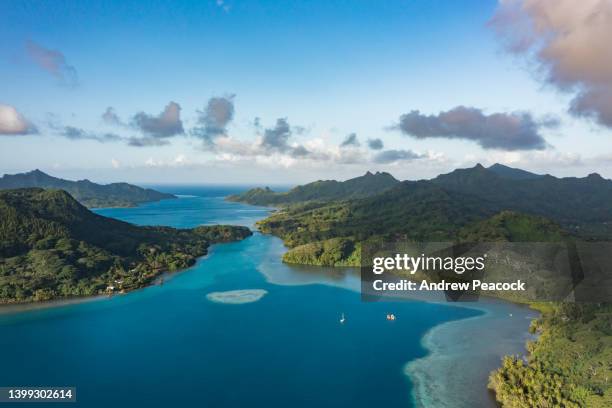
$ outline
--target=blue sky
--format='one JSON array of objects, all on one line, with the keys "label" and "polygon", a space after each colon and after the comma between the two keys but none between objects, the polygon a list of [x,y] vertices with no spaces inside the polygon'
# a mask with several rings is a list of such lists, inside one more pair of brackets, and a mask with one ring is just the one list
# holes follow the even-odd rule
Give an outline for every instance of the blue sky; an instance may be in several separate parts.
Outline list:
[{"label": "blue sky", "polygon": [[[583,175],[596,171],[612,178],[610,128],[567,112],[573,95],[544,80],[529,58],[509,54],[489,22],[501,6],[495,1],[249,1],[212,1],[172,2],[106,1],[0,2],[0,75],[3,80],[0,103],[13,108],[38,131],[0,134],[0,174],[39,168],[57,176],[105,181],[164,182],[298,183],[321,178],[348,178],[369,170],[387,170],[401,178],[425,178],[457,167],[499,161],[536,171],[564,175]],[[418,119],[448,111],[463,105],[488,115],[526,112],[536,125],[531,136],[544,139],[546,147],[530,148],[484,147],[479,138],[468,133],[433,135],[412,123],[399,127],[400,116],[418,109]],[[207,146],[191,133],[212,97],[228,98],[234,113],[213,142]],[[140,112],[155,119],[171,101],[179,105],[182,133],[157,139],[133,122]],[[35,58],[51,51],[65,60],[57,72]],[[161,141],[158,146],[130,147],[128,139]],[[102,115],[111,106],[122,124],[104,122]],[[367,149],[367,139],[382,139],[385,148],[379,151]],[[350,133],[355,133],[361,145],[339,146]],[[265,134],[280,136],[282,145],[265,145]],[[286,119],[290,132],[276,133],[279,119]],[[561,123],[556,126],[539,126],[549,116]],[[81,130],[78,137],[65,137],[67,127]],[[398,160],[389,161],[378,154],[390,150]],[[100,142],[100,134],[117,135],[116,140]]]}]

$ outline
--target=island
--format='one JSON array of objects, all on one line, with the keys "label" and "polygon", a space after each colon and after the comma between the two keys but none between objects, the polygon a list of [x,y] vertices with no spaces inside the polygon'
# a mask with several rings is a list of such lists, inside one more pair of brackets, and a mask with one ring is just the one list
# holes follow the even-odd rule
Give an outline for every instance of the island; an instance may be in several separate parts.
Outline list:
[{"label": "island", "polygon": [[37,169],[29,172],[11,175],[7,174],[0,178],[0,190],[37,187],[47,189],[61,189],[67,192],[83,205],[89,208],[118,207],[133,207],[144,203],[177,198],[176,196],[151,189],[147,189],[126,183],[113,183],[105,185],[94,183],[86,179],[77,181],[72,181],[54,177]]},{"label": "island", "polygon": [[27,188],[0,191],[0,303],[32,302],[126,292],[148,285],[163,273],[177,271],[193,265],[197,258],[206,254],[210,244],[240,240],[253,234],[247,227],[219,225],[198,227],[190,229],[177,229],[169,227],[139,226],[95,214],[82,205],[64,190]]},{"label": "island", "polygon": [[[360,266],[363,245],[384,242],[555,242],[610,241],[612,237],[612,182],[594,174],[581,178],[572,177],[562,178],[536,174],[498,164],[486,168],[479,164],[472,168],[456,170],[429,180],[386,182],[375,188],[360,189],[376,176],[371,173],[346,181],[321,181],[297,187],[286,193],[276,193],[268,188],[258,188],[227,198],[233,201],[278,207],[271,215],[257,224],[260,231],[281,237],[288,248],[282,259],[287,263],[333,266]],[[531,330],[539,336],[527,345],[529,355],[524,359],[519,356],[507,356],[498,370],[491,374],[489,384],[501,406],[508,407],[555,406],[572,407],[612,407],[612,307],[609,302],[590,303],[536,302],[531,297],[492,291],[491,295],[526,304],[541,312],[540,318],[532,322]],[[554,285],[553,278],[542,285]],[[516,273],[528,273],[517,269]]]}]

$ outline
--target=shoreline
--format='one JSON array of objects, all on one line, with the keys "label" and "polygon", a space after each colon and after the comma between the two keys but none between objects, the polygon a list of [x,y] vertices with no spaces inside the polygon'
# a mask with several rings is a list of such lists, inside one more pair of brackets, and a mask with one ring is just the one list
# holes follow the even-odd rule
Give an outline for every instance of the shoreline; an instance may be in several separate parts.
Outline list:
[{"label": "shoreline", "polygon": [[[526,345],[528,340],[532,339],[529,329],[531,322],[539,316],[540,312],[528,304],[491,296],[482,296],[476,302],[447,302],[443,294],[426,292],[418,296],[402,297],[398,295],[396,301],[416,301],[478,310],[481,314],[463,319],[444,322],[429,329],[420,340],[421,345],[426,352],[425,356],[404,363],[401,375],[405,375],[412,385],[411,399],[416,407],[444,407],[451,408],[480,406],[494,408],[498,407],[494,392],[488,388],[488,379],[492,372],[501,367],[502,358],[507,355],[527,355]],[[361,288],[349,270],[359,271],[358,268],[341,268],[306,265],[285,265],[305,276],[297,281],[287,281],[268,272],[269,266],[264,264],[260,270],[268,282],[277,285],[286,286],[319,284],[341,288],[355,293],[359,296]],[[462,344],[469,344],[471,334],[480,332],[485,335],[489,334],[491,347],[486,342],[473,354],[461,347],[456,348],[447,341],[454,338],[469,338]],[[272,234],[265,234],[277,240],[277,244],[270,253],[271,259],[267,261],[275,264],[282,263],[282,253],[287,249],[280,238]],[[460,394],[470,398],[459,403],[453,395]],[[452,373],[462,373],[464,378],[471,379],[466,385],[463,378],[454,378]],[[340,279],[335,279],[332,274],[335,270],[339,270]],[[470,365],[474,367],[467,371],[463,369],[463,365]],[[502,326],[500,335],[495,326]],[[446,388],[454,392],[444,392]]]},{"label": "shoreline", "polygon": [[[436,341],[438,336],[447,337],[444,332],[447,327],[461,327],[463,332],[469,332],[465,326],[466,322],[475,321],[486,318],[492,314],[491,310],[481,306],[476,302],[465,303],[459,302],[446,302],[434,299],[410,299],[416,301],[444,304],[451,306],[479,310],[483,314],[458,320],[446,321],[431,328],[420,339],[421,346],[426,350],[427,354],[420,358],[404,364],[403,375],[407,375],[413,386],[411,398],[416,406],[428,406],[426,397],[429,389],[426,385],[432,383],[425,381],[414,372],[409,372],[411,366],[430,362],[440,356],[445,356],[440,350]],[[77,304],[114,299],[115,295],[101,295],[36,302],[0,305],[0,315],[26,312],[38,310],[55,308]],[[202,261],[206,259],[212,254],[217,243],[209,246],[207,253],[197,258],[195,263],[189,267],[175,272],[162,272],[147,284],[123,294],[127,295],[149,289],[159,284],[161,279],[170,279],[194,268]],[[470,388],[475,392],[488,396],[489,401],[496,402],[487,387],[487,381],[483,382],[481,387],[474,387],[476,380]],[[518,307],[522,306],[528,309],[527,305],[504,299],[494,298],[480,300],[489,303],[511,304]],[[360,287],[350,288],[345,286],[341,283],[335,285],[330,281],[325,280],[317,282],[309,282],[323,285],[340,287],[360,294]],[[279,255],[275,253],[270,255],[281,257],[271,261],[282,263],[282,254],[288,250],[280,238],[273,234],[264,234],[279,239],[282,250]],[[274,282],[274,279],[263,271],[258,271],[269,282],[277,285],[286,286],[281,282]],[[331,269],[332,267],[313,266],[317,269]],[[443,384],[440,378],[436,378],[435,385]],[[313,267],[312,265],[288,265],[288,267],[302,266]],[[492,370],[488,370],[485,374],[487,379]],[[501,356],[494,369],[500,366]],[[523,351],[526,341],[522,341]],[[256,232],[263,234],[257,227]],[[454,408],[458,405],[447,405]],[[344,268],[332,268],[336,270]]]},{"label": "shoreline", "polygon": [[429,382],[421,380],[415,372],[415,367],[419,362],[423,362],[436,356],[441,354],[435,347],[433,339],[439,335],[439,331],[444,329],[445,326],[455,323],[465,322],[469,320],[477,320],[486,317],[489,312],[485,310],[483,314],[458,320],[444,322],[433,327],[427,331],[421,339],[421,346],[428,351],[426,355],[418,359],[410,361],[404,364],[403,370],[405,375],[409,378],[413,386],[412,401],[417,408],[427,408],[431,401],[427,401],[425,396],[429,396],[427,385]]},{"label": "shoreline", "polygon": [[0,316],[55,308],[99,301],[111,300],[116,297],[122,297],[148,289],[160,285],[161,280],[169,280],[196,267],[199,262],[208,258],[214,250],[214,246],[225,243],[220,242],[209,245],[207,253],[197,258],[193,265],[181,270],[173,271],[166,271],[162,272],[145,285],[122,293],[118,292],[110,294],[99,294],[90,296],[86,296],[54,299],[37,302],[10,303],[0,304]]},{"label": "shoreline", "polygon": [[95,295],[93,296],[73,297],[69,298],[48,300],[39,302],[10,303],[0,304],[0,315],[16,314],[18,313],[38,310],[55,308],[59,307],[72,305],[104,300],[110,297],[107,295]]},{"label": "shoreline", "polygon": [[[477,316],[445,322],[433,327],[425,333],[421,340],[421,345],[428,352],[424,357],[404,363],[404,373],[413,384],[412,400],[416,407],[422,408],[434,406],[451,408],[481,406],[494,408],[499,406],[495,397],[495,392],[488,388],[488,379],[492,372],[501,367],[502,358],[507,355],[527,355],[526,343],[535,337],[529,333],[529,326],[539,312],[528,305],[495,298],[484,299],[490,307],[454,305],[458,307],[467,307],[484,312]],[[505,348],[515,348],[514,352],[504,351],[498,348],[500,344],[485,340],[491,329],[495,324],[501,325],[500,329],[516,334],[516,329],[520,330],[521,336],[513,339],[502,335]],[[518,319],[513,322],[516,326],[524,325],[524,331],[517,327],[508,328],[504,318]],[[512,313],[518,316],[508,316],[504,314],[509,307],[523,313]],[[473,358],[481,358],[481,365],[475,366],[471,353],[474,349]],[[488,319],[488,324],[481,326],[479,320]],[[473,387],[474,383],[469,381],[470,377],[481,386]],[[461,338],[462,333],[468,333],[467,338]],[[452,339],[458,339],[455,344]]]},{"label": "shoreline", "polygon": [[[528,355],[527,342],[534,337],[528,332],[530,324],[542,314],[527,303],[500,297],[484,294],[478,301],[468,305],[464,305],[459,302],[444,302],[434,299],[414,299],[412,300],[436,303],[447,303],[452,306],[469,308],[481,311],[481,315],[463,319],[445,322],[433,327],[425,333],[421,340],[422,347],[427,351],[426,355],[418,359],[407,362],[404,366],[404,373],[409,379],[413,386],[411,398],[416,407],[428,407],[432,406],[454,408],[461,407],[484,406],[494,408],[499,406],[496,400],[495,392],[488,388],[489,377],[493,372],[501,367],[502,360],[505,356],[518,354],[522,356]],[[527,320],[524,329],[520,329],[518,337],[515,330],[512,334],[516,340],[510,348],[514,348],[514,352],[508,351],[498,353],[496,361],[488,366],[484,373],[474,373],[480,387],[473,388],[473,383],[469,384],[467,389],[474,389],[474,395],[479,394],[478,406],[473,400],[464,401],[461,405],[451,394],[445,399],[443,390],[450,388],[442,386],[440,379],[449,377],[422,378],[427,375],[427,368],[435,367],[436,360],[444,360],[448,364],[449,354],[442,352],[441,340],[449,338],[449,334],[443,332],[459,327],[464,332],[468,330],[465,326],[483,319],[492,318],[496,306],[516,308],[526,314],[536,314]],[[289,250],[282,238],[276,235],[268,233],[272,236],[280,240],[284,249],[283,254]],[[490,308],[480,306],[477,302],[485,302],[491,306]],[[431,387],[426,387],[433,384],[439,388],[435,392],[431,392]],[[302,264],[297,264],[293,266],[317,267],[316,265]],[[466,388],[456,390],[455,395],[461,394]],[[317,282],[323,284],[330,285],[330,282]],[[283,263],[281,252],[279,261]],[[482,361],[486,361],[486,356],[482,356]],[[280,207],[271,207],[278,211]],[[266,234],[258,228],[259,233]],[[354,290],[357,288],[345,288],[349,290]],[[461,366],[455,368],[461,371]],[[431,401],[432,396],[437,399]]]}]

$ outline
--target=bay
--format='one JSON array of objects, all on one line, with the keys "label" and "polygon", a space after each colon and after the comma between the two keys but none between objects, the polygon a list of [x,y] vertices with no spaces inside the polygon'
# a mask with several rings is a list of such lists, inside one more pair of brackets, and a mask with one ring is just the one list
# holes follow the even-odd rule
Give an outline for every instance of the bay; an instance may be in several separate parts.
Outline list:
[{"label": "bay", "polygon": [[[535,313],[513,304],[489,300],[462,305],[420,301],[362,302],[359,293],[359,276],[355,270],[288,266],[280,261],[284,248],[280,239],[257,233],[243,241],[215,246],[189,270],[165,277],[164,283],[120,296],[30,310],[0,308],[0,384],[4,386],[76,386],[78,402],[69,406],[97,407],[176,406],[242,407],[299,407],[328,406],[332,407],[495,406],[486,388],[486,378],[503,354],[523,352],[529,321]],[[167,225],[182,228],[221,223],[253,226],[256,221],[266,216],[270,209],[226,202],[222,197],[243,189],[235,187],[162,186],[156,188],[181,195],[178,200],[167,200],[126,209],[97,209],[97,213],[141,225]],[[251,289],[266,294],[249,303],[225,304],[207,299],[209,293]],[[384,316],[393,312],[398,320],[389,323]],[[347,320],[343,325],[338,320],[343,312]]]}]

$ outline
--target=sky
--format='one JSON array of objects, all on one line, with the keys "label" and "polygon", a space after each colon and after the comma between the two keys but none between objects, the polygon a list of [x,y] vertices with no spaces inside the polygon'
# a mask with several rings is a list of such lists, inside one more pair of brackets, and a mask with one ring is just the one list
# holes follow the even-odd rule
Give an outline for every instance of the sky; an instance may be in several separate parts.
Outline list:
[{"label": "sky", "polygon": [[612,2],[608,0],[525,0],[253,1],[222,0],[178,1],[24,1],[0,1],[0,175],[39,169],[59,177],[103,182],[291,185],[322,179],[346,179],[371,171],[388,171],[400,179],[428,178],[457,168],[498,162],[540,173],[579,177],[595,172],[612,179],[612,50],[606,43],[612,36]]}]

